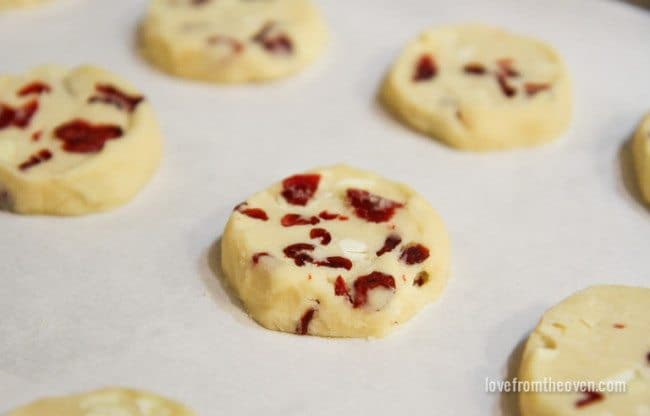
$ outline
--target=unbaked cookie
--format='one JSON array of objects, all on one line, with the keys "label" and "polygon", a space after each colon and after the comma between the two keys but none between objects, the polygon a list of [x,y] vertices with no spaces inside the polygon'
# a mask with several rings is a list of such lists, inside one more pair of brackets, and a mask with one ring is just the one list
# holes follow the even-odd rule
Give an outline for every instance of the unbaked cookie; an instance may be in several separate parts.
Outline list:
[{"label": "unbaked cookie", "polygon": [[193,412],[180,404],[150,393],[119,388],[110,388],[72,396],[43,399],[10,412],[7,416],[194,416]]},{"label": "unbaked cookie", "polygon": [[253,196],[235,209],[226,227],[222,240],[222,264],[227,280],[238,294],[251,316],[266,328],[292,333],[339,337],[380,337],[399,324],[404,322],[439,296],[445,285],[449,266],[449,251],[448,238],[442,222],[429,204],[410,188],[369,173],[341,165],[292,176]]},{"label": "unbaked cookie", "polygon": [[19,76],[8,75],[0,76],[0,206],[23,214],[79,215],[108,209],[123,204],[132,198],[149,179],[158,165],[161,153],[161,137],[152,109],[144,97],[127,82],[101,69],[85,66],[70,70],[54,66],[43,66]]},{"label": "unbaked cookie", "polygon": [[326,42],[326,31],[319,14],[308,0],[151,0],[148,13],[141,28],[141,51],[156,66],[174,75],[201,80],[224,83],[232,83],[270,80],[298,72],[314,60],[321,52]]},{"label": "unbaked cookie", "polygon": [[555,138],[568,127],[571,111],[571,95],[569,75],[560,57],[551,47],[536,40],[508,33],[498,29],[480,25],[439,27],[423,33],[404,50],[385,79],[381,92],[383,102],[398,117],[413,128],[460,149],[482,151],[540,144]]},{"label": "unbaked cookie", "polygon": [[650,203],[650,113],[643,120],[639,126],[635,135],[633,143],[633,150],[636,163],[636,169],[641,191],[643,196],[648,203]]},{"label": "unbaked cookie", "polygon": [[[620,286],[596,286],[573,295],[545,313],[537,327],[528,339],[521,364],[520,377],[524,380],[542,382],[546,379],[556,382],[574,381],[595,382],[593,388],[584,385],[567,393],[550,392],[522,393],[520,397],[522,416],[624,415],[641,416],[650,414],[650,289]],[[626,392],[615,392],[616,386],[597,383],[616,380],[626,382]]]}]

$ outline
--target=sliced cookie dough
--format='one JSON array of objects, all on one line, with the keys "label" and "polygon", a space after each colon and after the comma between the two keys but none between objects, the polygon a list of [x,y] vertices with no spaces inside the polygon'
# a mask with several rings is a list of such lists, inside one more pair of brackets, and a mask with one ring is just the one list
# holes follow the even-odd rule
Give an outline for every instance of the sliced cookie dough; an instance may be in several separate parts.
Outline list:
[{"label": "sliced cookie dough", "polygon": [[[520,393],[522,416],[628,415],[641,416],[649,414],[650,408],[650,289],[646,288],[619,286],[596,286],[574,294],[546,312],[538,325],[527,341],[520,369],[520,379],[541,382],[545,379],[557,382],[594,382],[594,388],[590,389],[585,385],[575,391],[563,393],[553,392],[538,392]],[[618,380],[626,383],[626,392],[612,392],[616,386],[606,386],[598,383]]]},{"label": "sliced cookie dough", "polygon": [[106,389],[65,397],[43,399],[9,412],[7,416],[196,416],[191,410],[178,403],[151,393],[120,388],[108,388]]},{"label": "sliced cookie dough", "polygon": [[326,42],[326,30],[320,15],[309,0],[151,0],[148,13],[140,29],[141,51],[154,65],[167,72],[176,76],[220,83],[235,83],[271,80],[299,72],[319,56]]},{"label": "sliced cookie dough", "polygon": [[539,41],[482,25],[441,27],[424,32],[406,47],[385,79],[381,92],[382,101],[396,116],[408,125],[449,145],[460,149],[482,151],[537,145],[554,139],[568,127],[571,113],[571,91],[569,75],[559,55],[549,46]]},{"label": "sliced cookie dough", "polygon": [[22,214],[79,215],[105,210],[126,203],[143,187],[157,168],[161,154],[161,137],[151,106],[137,90],[125,81],[101,69],[87,66],[70,69],[53,66],[43,66],[22,75],[0,75],[0,207]]},{"label": "sliced cookie dough", "polygon": [[445,285],[449,267],[449,242],[443,223],[427,202],[410,188],[367,172],[340,165],[289,177],[252,197],[235,209],[226,227],[222,240],[222,267],[228,282],[240,297],[252,318],[268,329],[294,333],[334,337],[381,337],[397,325],[406,321],[439,296]]}]

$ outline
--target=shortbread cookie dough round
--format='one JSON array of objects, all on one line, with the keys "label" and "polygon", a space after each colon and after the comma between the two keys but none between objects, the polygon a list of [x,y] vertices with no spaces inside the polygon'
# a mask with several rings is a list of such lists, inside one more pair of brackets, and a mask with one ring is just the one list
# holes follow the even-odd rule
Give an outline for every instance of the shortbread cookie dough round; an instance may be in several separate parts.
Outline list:
[{"label": "shortbread cookie dough round", "polygon": [[65,397],[43,399],[10,412],[7,416],[107,416],[111,415],[120,416],[195,416],[192,411],[178,403],[151,393],[121,388],[108,388],[106,389]]},{"label": "shortbread cookie dough round", "polygon": [[643,120],[637,130],[633,142],[633,151],[636,164],[636,170],[641,192],[645,200],[650,204],[650,113]]},{"label": "shortbread cookie dough round", "polygon": [[480,25],[442,27],[426,31],[407,46],[385,79],[381,92],[383,102],[396,116],[413,128],[460,149],[482,151],[537,145],[555,138],[567,128],[571,113],[571,91],[569,75],[560,57],[550,46],[536,40],[508,33],[498,29]]},{"label": "shortbread cookie dough round", "polygon": [[[520,372],[520,378],[527,381],[582,382],[594,382],[594,387],[572,387],[570,392],[547,392],[521,393],[520,398],[522,416],[623,415],[648,415],[650,410],[650,289],[624,286],[596,286],[573,295],[545,313],[537,327],[528,339],[523,356]],[[626,392],[601,391],[608,389],[606,381],[620,381],[626,384]]]},{"label": "shortbread cookie dough round", "polygon": [[118,77],[100,69],[87,66],[70,69],[53,66],[42,66],[20,76],[0,75],[0,207],[22,214],[79,215],[105,210],[126,203],[142,188],[156,170],[161,154],[161,138],[151,107],[142,95],[129,84]]},{"label": "shortbread cookie dough round", "polygon": [[292,176],[253,196],[235,209],[226,227],[222,240],[222,267],[228,282],[234,288],[252,317],[266,328],[292,333],[337,337],[381,337],[397,325],[404,322],[439,296],[445,285],[449,266],[449,247],[447,234],[441,220],[425,200],[408,187],[347,166],[334,166]]},{"label": "shortbread cookie dough round", "polygon": [[9,9],[16,8],[33,6],[40,5],[50,0],[0,0],[0,12],[5,9]]},{"label": "shortbread cookie dough round", "polygon": [[141,28],[141,51],[156,66],[173,75],[200,80],[223,83],[233,83],[270,80],[296,73],[312,62],[322,51],[326,42],[326,30],[319,14],[309,0],[265,0],[261,1],[233,0],[151,0],[148,13]]}]

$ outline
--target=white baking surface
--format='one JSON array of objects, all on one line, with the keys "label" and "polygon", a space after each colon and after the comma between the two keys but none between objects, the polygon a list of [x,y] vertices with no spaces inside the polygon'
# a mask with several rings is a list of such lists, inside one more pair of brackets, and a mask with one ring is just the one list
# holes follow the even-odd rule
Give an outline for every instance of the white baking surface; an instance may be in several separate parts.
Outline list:
[{"label": "white baking surface", "polygon": [[[183,81],[165,76],[143,62],[134,51],[134,31],[146,4],[140,0],[58,0],[43,8],[0,15],[0,72],[20,72],[39,63],[94,63],[122,74],[144,90],[156,109],[164,132],[166,153],[160,170],[149,186],[130,205],[105,214],[66,219],[0,214],[0,412],[45,395],[60,395],[114,384],[139,387],[177,398],[204,415],[498,415],[510,398],[484,392],[485,377],[501,378],[517,348],[545,309],[579,288],[598,283],[650,285],[650,211],[642,206],[624,179],[629,175],[622,147],[643,114],[650,109],[650,12],[611,0],[529,0],[471,1],[391,0],[319,1],[331,29],[331,45],[325,56],[301,76],[269,85],[220,87]],[[382,341],[333,340],[274,333],[257,326],[229,299],[212,270],[218,252],[213,248],[234,205],[292,172],[343,161],[409,184],[422,193],[445,219],[453,243],[453,275],[442,299]],[[545,39],[557,47],[567,61],[575,82],[575,115],[571,130],[558,142],[541,148],[481,155],[454,151],[404,128],[381,110],[374,99],[380,78],[402,46],[420,30],[432,25],[479,20]]]}]

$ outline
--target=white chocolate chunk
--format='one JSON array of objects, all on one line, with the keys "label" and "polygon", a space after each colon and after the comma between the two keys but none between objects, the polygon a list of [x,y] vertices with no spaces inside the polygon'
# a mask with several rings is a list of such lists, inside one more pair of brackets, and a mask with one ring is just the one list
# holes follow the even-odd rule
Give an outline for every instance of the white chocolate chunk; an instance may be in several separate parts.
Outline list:
[{"label": "white chocolate chunk", "polygon": [[141,32],[142,53],[156,66],[172,74],[183,77],[215,82],[229,83],[270,80],[298,72],[309,64],[321,53],[327,38],[325,28],[319,14],[308,0],[274,0],[254,1],[232,0],[151,0]]},{"label": "white chocolate chunk", "polygon": [[[620,286],[597,286],[582,291],[568,298],[546,312],[535,330],[529,337],[523,356],[520,371],[520,379],[530,381],[577,382],[592,383],[593,391],[549,392],[520,393],[522,416],[545,416],[618,415],[641,416],[650,402],[650,380],[647,376],[650,366],[650,289]],[[553,354],[547,354],[549,343],[553,344]],[[559,324],[565,327],[563,331],[552,330]],[[624,383],[617,386],[615,382]]]},{"label": "white chocolate chunk", "polygon": [[0,75],[0,183],[12,200],[12,208],[16,213],[33,214],[78,215],[105,210],[123,204],[132,198],[147,182],[157,167],[161,152],[160,134],[151,108],[144,97],[125,81],[101,69],[85,66],[70,70],[54,66],[43,66],[22,75]]},{"label": "white chocolate chunk", "polygon": [[195,416],[192,411],[180,404],[165,398],[149,393],[119,388],[109,388],[101,390],[65,397],[43,399],[10,412],[7,416]]},{"label": "white chocolate chunk", "polygon": [[447,144],[461,149],[482,151],[540,144],[555,138],[568,127],[571,113],[571,96],[569,75],[560,57],[551,47],[539,41],[481,25],[440,27],[425,32],[407,46],[393,66],[383,84],[381,94],[385,105],[408,125]]},{"label": "white chocolate chunk", "polygon": [[236,208],[227,225],[222,240],[222,267],[228,281],[238,294],[252,318],[268,329],[304,334],[339,337],[382,337],[397,324],[404,322],[439,296],[446,282],[449,265],[449,251],[447,235],[442,223],[429,204],[408,187],[347,166],[333,166],[290,177],[253,196]]}]

